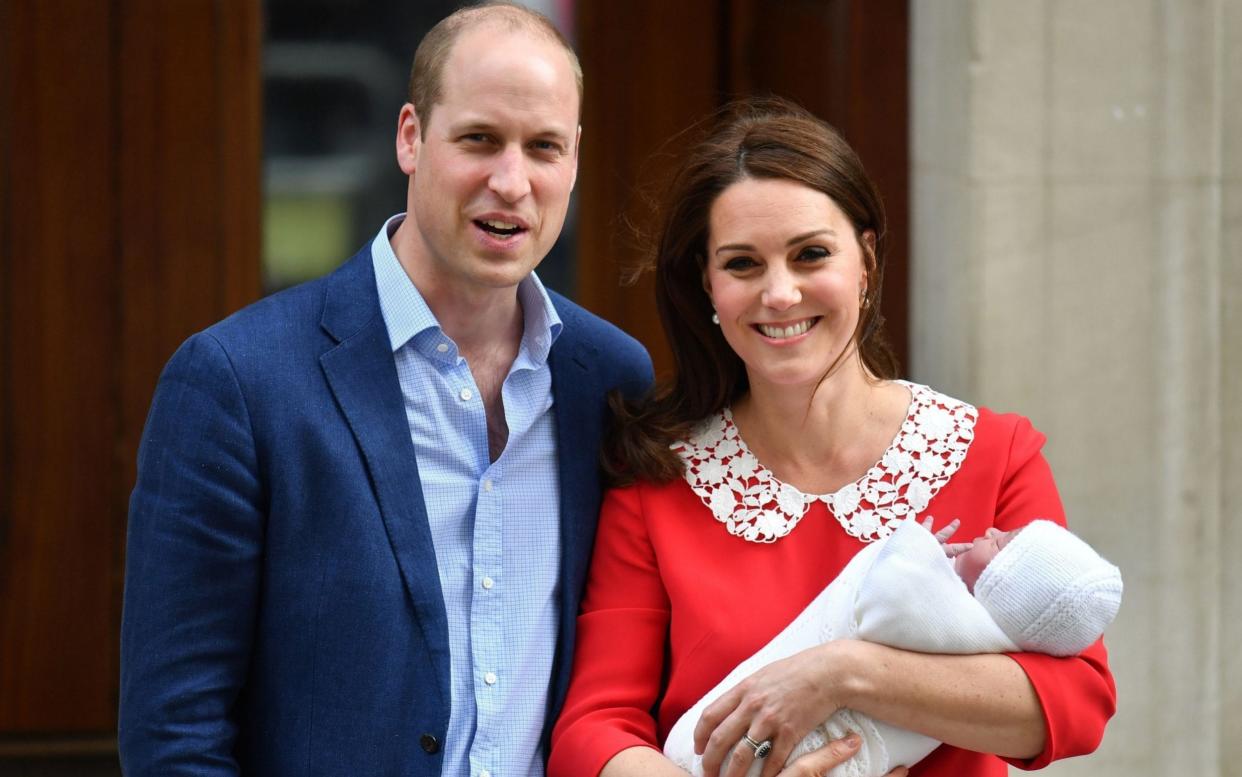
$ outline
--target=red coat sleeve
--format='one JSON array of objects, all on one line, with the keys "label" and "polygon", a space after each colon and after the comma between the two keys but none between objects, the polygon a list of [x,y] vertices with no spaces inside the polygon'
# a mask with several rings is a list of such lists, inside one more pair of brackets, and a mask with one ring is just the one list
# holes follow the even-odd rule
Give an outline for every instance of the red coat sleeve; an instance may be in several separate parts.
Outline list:
[{"label": "red coat sleeve", "polygon": [[[1053,761],[1094,751],[1102,739],[1106,724],[1116,710],[1116,690],[1103,643],[1100,639],[1080,655],[1061,658],[1035,653],[1009,654],[1024,669],[1042,705],[1047,735],[1044,751],[1031,760],[1003,759],[1014,766],[1024,769],[1040,769]],[[1049,465],[1040,452],[1045,438],[1025,419],[1020,419],[1014,427],[1007,470],[997,504],[996,524],[1001,529],[1012,528],[1042,517],[1066,526],[1064,511],[1054,485]]]},{"label": "red coat sleeve", "polygon": [[639,486],[609,491],[603,503],[592,564],[578,622],[574,667],[566,702],[553,732],[547,777],[579,777],[598,774],[608,760],[622,750],[638,745],[658,749],[656,727],[652,712],[661,689],[669,619],[669,602],[647,532]]}]

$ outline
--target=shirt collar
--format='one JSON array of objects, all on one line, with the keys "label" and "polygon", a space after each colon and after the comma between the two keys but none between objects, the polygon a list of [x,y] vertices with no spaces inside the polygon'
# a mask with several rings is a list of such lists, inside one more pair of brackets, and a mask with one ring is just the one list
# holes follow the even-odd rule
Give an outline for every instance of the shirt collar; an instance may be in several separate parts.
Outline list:
[{"label": "shirt collar", "polygon": [[[401,213],[388,219],[373,240],[371,250],[380,306],[388,332],[391,349],[395,352],[424,332],[431,331],[436,336],[418,339],[428,341],[428,350],[446,339],[438,322],[422,295],[402,267],[392,248],[390,238],[406,216]],[[517,291],[524,318],[524,330],[518,357],[514,366],[539,366],[546,362],[550,349],[562,330],[563,324],[545,288],[534,272],[519,283]]]}]

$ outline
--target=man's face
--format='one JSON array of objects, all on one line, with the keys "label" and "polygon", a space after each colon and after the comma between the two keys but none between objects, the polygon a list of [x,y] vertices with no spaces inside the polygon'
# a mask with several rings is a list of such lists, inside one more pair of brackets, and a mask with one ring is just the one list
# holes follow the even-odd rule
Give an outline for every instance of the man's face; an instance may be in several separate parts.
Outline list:
[{"label": "man's face", "polygon": [[577,170],[579,101],[574,75],[565,52],[556,44],[531,33],[485,24],[462,33],[444,65],[441,101],[433,106],[426,127],[420,127],[411,105],[403,108],[398,137],[398,159],[410,177],[407,225],[415,227],[408,242],[410,271],[423,293],[440,291],[466,293],[514,286],[536,268],[561,232]]}]

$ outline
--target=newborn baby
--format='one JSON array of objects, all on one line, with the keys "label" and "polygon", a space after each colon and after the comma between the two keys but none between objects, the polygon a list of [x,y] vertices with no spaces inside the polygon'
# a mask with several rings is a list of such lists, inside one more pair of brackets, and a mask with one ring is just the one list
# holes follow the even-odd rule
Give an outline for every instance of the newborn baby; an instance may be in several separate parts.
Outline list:
[{"label": "newborn baby", "polygon": [[[1065,528],[1042,519],[1008,533],[993,528],[969,544],[941,545],[956,527],[956,521],[936,536],[930,532],[930,518],[923,526],[910,517],[890,536],[861,550],[834,581],[780,634],[730,673],[675,723],[664,745],[664,755],[697,776],[702,774],[701,758],[693,752],[693,730],[704,709],[726,691],[763,666],[832,639],[861,639],[919,652],[966,654],[994,652],[1031,651],[1060,656],[1077,654],[1096,641],[1117,614],[1123,588],[1119,570]],[[862,735],[862,747],[854,757],[829,773],[834,777],[879,777],[899,765],[913,765],[941,743],[843,708],[805,737],[792,751],[786,764],[853,731]],[[747,777],[759,777],[764,762],[755,760]]]}]

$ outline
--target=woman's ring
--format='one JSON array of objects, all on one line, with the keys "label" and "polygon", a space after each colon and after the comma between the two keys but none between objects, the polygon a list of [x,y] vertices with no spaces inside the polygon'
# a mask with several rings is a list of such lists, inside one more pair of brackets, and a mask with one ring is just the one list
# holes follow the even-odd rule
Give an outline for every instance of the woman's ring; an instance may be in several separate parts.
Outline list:
[{"label": "woman's ring", "polygon": [[752,748],[756,759],[764,759],[772,752],[772,741],[768,739],[758,742],[753,739],[748,735],[744,735],[743,740],[746,744]]}]

